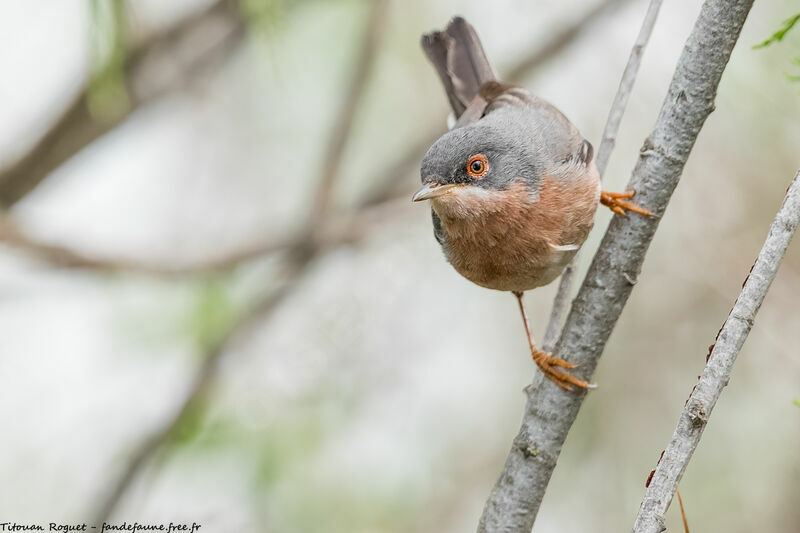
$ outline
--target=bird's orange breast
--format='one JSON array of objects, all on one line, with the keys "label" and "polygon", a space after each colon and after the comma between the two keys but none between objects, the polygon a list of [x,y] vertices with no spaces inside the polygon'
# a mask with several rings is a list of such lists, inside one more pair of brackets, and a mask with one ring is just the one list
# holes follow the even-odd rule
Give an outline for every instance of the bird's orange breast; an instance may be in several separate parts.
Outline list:
[{"label": "bird's orange breast", "polygon": [[511,291],[524,291],[547,284],[557,277],[586,238],[591,229],[599,197],[599,180],[596,171],[567,179],[545,178],[537,194],[531,194],[522,181],[505,191],[485,191],[469,185],[456,193],[433,201],[433,207],[441,222],[444,235],[443,249],[448,260],[459,273],[476,284],[493,289]]}]

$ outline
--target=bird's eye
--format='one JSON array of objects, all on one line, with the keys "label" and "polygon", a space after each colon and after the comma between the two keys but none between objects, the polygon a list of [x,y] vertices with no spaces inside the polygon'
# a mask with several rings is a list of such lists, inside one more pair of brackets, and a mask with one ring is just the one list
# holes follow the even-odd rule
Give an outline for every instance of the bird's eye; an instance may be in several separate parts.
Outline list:
[{"label": "bird's eye", "polygon": [[487,173],[488,169],[488,161],[485,155],[481,154],[477,154],[470,158],[467,164],[467,170],[469,175],[474,178],[481,178]]}]

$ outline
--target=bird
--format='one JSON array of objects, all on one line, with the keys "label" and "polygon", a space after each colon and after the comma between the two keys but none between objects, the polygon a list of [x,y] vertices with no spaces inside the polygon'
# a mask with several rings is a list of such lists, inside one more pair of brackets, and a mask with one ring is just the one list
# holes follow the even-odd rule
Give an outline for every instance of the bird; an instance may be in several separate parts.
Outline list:
[{"label": "bird", "polygon": [[589,235],[598,205],[605,205],[618,215],[627,216],[628,211],[651,217],[651,212],[629,201],[635,192],[614,193],[602,191],[592,145],[558,108],[522,87],[502,83],[496,77],[473,26],[460,16],[453,17],[444,30],[423,35],[421,45],[439,76],[452,109],[452,127],[434,142],[422,159],[420,171],[422,186],[412,197],[412,202],[430,200],[434,235],[448,261],[461,276],[482,287],[512,293],[517,300],[533,361],[546,377],[566,391],[595,387],[568,372],[576,365],[536,347],[523,302],[524,292],[549,284],[561,274]]}]

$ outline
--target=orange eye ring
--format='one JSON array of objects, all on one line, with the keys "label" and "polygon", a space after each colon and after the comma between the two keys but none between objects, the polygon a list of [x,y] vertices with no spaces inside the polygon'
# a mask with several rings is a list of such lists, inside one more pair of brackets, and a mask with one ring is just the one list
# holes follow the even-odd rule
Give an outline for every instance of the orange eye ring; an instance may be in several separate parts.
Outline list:
[{"label": "orange eye ring", "polygon": [[482,154],[476,154],[470,158],[467,164],[467,171],[470,176],[477,179],[483,177],[488,172],[489,166],[487,157]]}]

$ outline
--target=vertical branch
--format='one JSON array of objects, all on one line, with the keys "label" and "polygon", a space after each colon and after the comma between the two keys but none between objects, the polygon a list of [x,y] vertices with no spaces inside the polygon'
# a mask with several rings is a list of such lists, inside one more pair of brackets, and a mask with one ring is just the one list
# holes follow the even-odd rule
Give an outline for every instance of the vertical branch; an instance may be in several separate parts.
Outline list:
[{"label": "vertical branch", "polygon": [[[651,0],[636,40],[633,46],[605,125],[595,162],[602,180],[609,160],[615,145],[617,135],[630,97],[646,46],[652,33],[663,0]],[[576,254],[561,276],[559,284],[543,340],[542,346],[544,351],[552,351],[553,346],[559,335],[569,296],[572,290],[579,254]]]},{"label": "vertical branch", "polygon": [[575,280],[577,264],[578,263],[580,251],[578,251],[562,272],[556,294],[553,303],[542,343],[542,349],[546,352],[552,352],[555,344],[561,331],[561,325],[568,306],[569,299]]},{"label": "vertical branch", "polygon": [[659,533],[665,530],[664,515],[669,507],[680,480],[701,438],[709,417],[723,389],[728,383],[733,365],[753,325],[757,313],[777,272],[779,265],[800,222],[800,169],[788,190],[781,207],[772,223],[766,240],[735,304],[718,335],[708,358],[706,366],[683,409],[670,442],[659,462],[651,479],[634,525],[633,533]]},{"label": "vertical branch", "polygon": [[329,141],[319,171],[320,179],[309,222],[309,231],[313,231],[325,215],[331,202],[334,184],[338,180],[341,169],[341,162],[347,142],[350,136],[357,110],[374,63],[379,41],[382,37],[388,4],[388,0],[373,0],[369,18],[365,28],[356,65],[341,106],[330,130]]},{"label": "vertical branch", "polygon": [[622,76],[619,87],[609,113],[597,154],[596,163],[600,176],[604,175],[609,160],[615,145],[617,134],[635,82],[645,49],[653,31],[658,15],[663,0],[651,0]]},{"label": "vertical branch", "polygon": [[[754,0],[706,0],[682,53],[653,131],[645,141],[628,187],[637,191],[637,202],[654,213],[655,217],[616,217],[612,220],[570,311],[556,352],[578,365],[576,376],[587,380],[591,378],[610,334],[621,313],[639,274],[644,258],[698,135],[706,119],[713,109],[718,84]],[[566,392],[548,380],[542,380],[538,385],[529,387],[523,420],[500,476],[490,495],[479,524],[478,532],[530,533],[532,526],[564,442],[585,396],[586,392]]]},{"label": "vertical branch", "polygon": [[582,14],[571,23],[558,30],[558,32],[550,36],[546,42],[532,53],[524,57],[507,71],[503,79],[510,83],[517,83],[545,62],[551,59],[571,43],[588,27],[589,23],[597,20],[603,15],[627,2],[627,0],[604,0],[597,3]]}]

